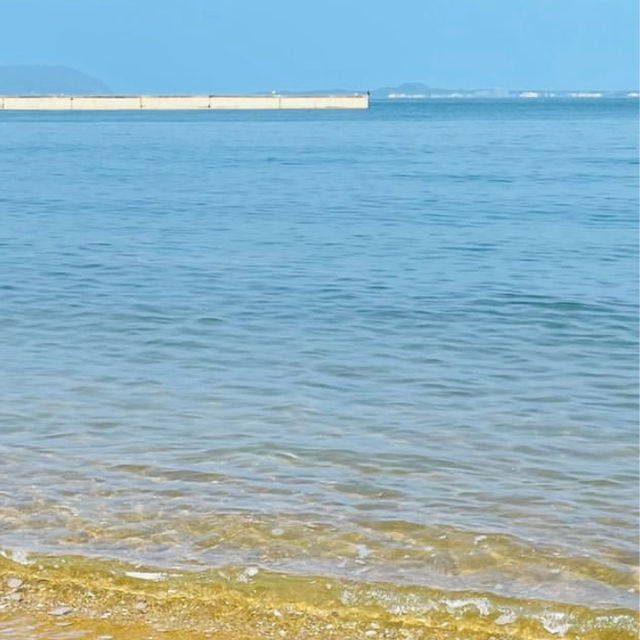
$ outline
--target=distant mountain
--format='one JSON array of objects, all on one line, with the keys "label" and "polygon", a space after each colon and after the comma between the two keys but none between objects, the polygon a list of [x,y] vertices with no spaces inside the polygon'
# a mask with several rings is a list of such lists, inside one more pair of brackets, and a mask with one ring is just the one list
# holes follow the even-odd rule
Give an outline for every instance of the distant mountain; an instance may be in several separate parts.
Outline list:
[{"label": "distant mountain", "polygon": [[70,68],[57,66],[31,65],[0,66],[0,95],[48,95],[71,94],[110,94],[111,90],[101,80]]}]

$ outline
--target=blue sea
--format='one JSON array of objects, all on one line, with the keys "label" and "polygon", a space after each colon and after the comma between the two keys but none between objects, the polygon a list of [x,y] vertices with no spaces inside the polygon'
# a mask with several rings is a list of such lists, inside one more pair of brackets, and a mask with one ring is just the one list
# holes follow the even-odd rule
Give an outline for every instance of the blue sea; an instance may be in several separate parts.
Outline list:
[{"label": "blue sea", "polygon": [[[114,576],[146,603],[164,581],[179,585],[148,621],[156,630],[178,615],[184,639],[204,629],[173,610],[181,590],[212,588],[276,598],[282,619],[291,606],[355,621],[348,635],[335,629],[288,637],[389,637],[404,624],[405,638],[634,638],[637,631],[638,569],[638,102],[631,99],[374,101],[368,111],[232,112],[0,112],[0,574],[14,585],[0,600],[0,637],[62,637],[58,623],[40,621],[38,608],[69,605],[76,639],[99,617],[61,587],[74,577],[99,594],[95,575]],[[437,627],[443,635],[419,635]]]}]

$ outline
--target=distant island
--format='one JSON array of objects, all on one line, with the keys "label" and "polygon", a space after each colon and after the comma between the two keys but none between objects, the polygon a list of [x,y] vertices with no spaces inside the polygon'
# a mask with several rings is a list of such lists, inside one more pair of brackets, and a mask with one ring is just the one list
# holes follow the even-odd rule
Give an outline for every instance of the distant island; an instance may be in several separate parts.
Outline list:
[{"label": "distant island", "polygon": [[[602,90],[598,89],[558,90],[554,91],[534,88],[512,89],[497,88],[483,89],[465,89],[435,88],[423,83],[413,82],[392,86],[388,86],[375,89],[369,92],[372,99],[377,100],[422,100],[445,99],[524,99],[547,98],[639,98],[640,94],[638,90]],[[311,90],[303,93],[330,93],[336,95],[353,93],[354,89],[332,89],[328,91]]]},{"label": "distant island", "polygon": [[[71,68],[59,66],[33,65],[0,66],[0,95],[109,95],[114,92],[102,80]],[[552,91],[534,88],[510,89],[495,88],[487,89],[457,89],[435,88],[421,82],[410,82],[397,85],[378,88],[370,91],[371,98],[377,100],[476,99],[483,98],[494,99],[577,98],[639,98],[638,90],[615,91],[594,89],[586,89]],[[314,95],[320,94],[337,95],[360,93],[364,90],[360,88],[296,91],[280,90],[276,92],[271,89],[259,92],[248,92],[252,94],[266,94],[277,93],[281,95],[297,94]]]},{"label": "distant island", "polygon": [[59,66],[31,65],[24,65],[6,66],[0,65],[0,95],[69,95],[74,94],[107,95],[112,93],[111,89],[101,80],[71,68]]},{"label": "distant island", "polygon": [[[637,90],[624,90],[618,91],[591,89],[585,90],[551,90],[526,88],[517,90],[500,88],[482,89],[459,89],[435,88],[419,82],[412,82],[393,86],[388,86],[375,89],[369,91],[370,97],[375,100],[422,100],[445,99],[510,99],[519,98],[523,99],[544,98],[638,98],[640,94]],[[321,90],[316,89],[301,91],[277,91],[283,95],[292,93],[341,95],[362,92],[362,88],[356,89],[333,88]]]},{"label": "distant island", "polygon": [[637,90],[614,91],[594,89],[580,90],[568,90],[552,91],[534,88],[525,88],[516,90],[499,88],[485,89],[452,89],[434,88],[422,83],[406,83],[395,86],[379,88],[371,92],[371,97],[378,99],[441,99],[482,98],[498,99],[503,98],[522,98],[526,99],[545,98],[620,98],[625,97],[638,98],[640,94]]}]

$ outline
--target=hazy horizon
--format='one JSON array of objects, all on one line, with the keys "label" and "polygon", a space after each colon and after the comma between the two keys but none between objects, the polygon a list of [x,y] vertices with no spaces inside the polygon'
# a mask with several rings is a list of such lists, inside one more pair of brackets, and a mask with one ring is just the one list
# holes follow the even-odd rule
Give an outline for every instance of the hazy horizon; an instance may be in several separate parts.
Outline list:
[{"label": "hazy horizon", "polygon": [[[123,93],[118,86],[110,87],[99,78],[70,67],[43,65],[0,65],[0,94],[13,95],[61,94],[65,95],[77,93],[99,94],[112,94]],[[636,96],[638,90],[637,86],[611,92],[597,87],[570,87],[560,90],[549,90],[543,87],[434,87],[422,82],[414,81],[389,84],[383,87],[367,87],[373,97],[381,98],[396,92],[398,96],[403,95],[419,97],[419,93],[425,93],[427,97],[444,97],[448,94],[469,97],[513,97],[523,92],[533,92],[543,96],[556,95],[561,96],[571,93],[582,93],[599,92],[605,96],[609,95],[618,96],[627,92]],[[305,87],[297,93],[343,93],[359,90],[353,87]],[[264,93],[268,91],[264,88],[252,93]],[[293,93],[287,88],[282,88],[283,93]],[[160,89],[159,94],[168,93]]]},{"label": "hazy horizon", "polygon": [[118,92],[242,92],[336,88],[371,89],[408,82],[422,82],[433,87],[476,89],[487,88],[562,90],[572,89],[631,90],[638,87],[638,5],[630,0],[610,0],[605,9],[599,0],[566,0],[561,4],[548,0],[523,3],[506,0],[487,0],[480,5],[473,0],[431,0],[426,7],[418,0],[400,0],[391,7],[381,2],[357,2],[343,8],[336,0],[302,5],[291,0],[275,0],[267,5],[254,6],[249,0],[222,0],[214,6],[204,0],[192,0],[186,8],[161,0],[141,0],[133,6],[123,0],[87,0],[81,4],[71,0],[27,0],[4,7],[0,34],[5,46],[0,65],[46,65],[70,67],[97,78]]}]

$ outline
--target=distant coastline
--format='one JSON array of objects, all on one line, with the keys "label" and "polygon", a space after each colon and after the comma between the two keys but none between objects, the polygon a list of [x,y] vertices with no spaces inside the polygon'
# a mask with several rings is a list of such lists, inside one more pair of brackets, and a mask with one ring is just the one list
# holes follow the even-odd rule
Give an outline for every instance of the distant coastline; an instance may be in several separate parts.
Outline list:
[{"label": "distant coastline", "polygon": [[544,90],[506,90],[498,89],[466,90],[426,89],[417,91],[405,90],[401,88],[382,89],[372,92],[372,97],[376,99],[399,100],[463,99],[568,99],[639,98],[640,94],[637,90],[621,91],[585,90],[550,91]]},{"label": "distant coastline", "polygon": [[[640,98],[639,89],[611,90],[592,88],[584,88],[560,90],[552,90],[529,87],[517,89],[493,88],[470,89],[456,88],[436,88],[421,82],[409,82],[391,86],[387,86],[373,89],[368,92],[371,98],[375,100],[491,99],[567,99]],[[40,65],[21,65],[7,66],[0,65],[0,96],[70,96],[74,95],[93,96],[113,95],[117,91],[112,89],[104,82],[98,78],[68,67]],[[276,94],[284,96],[297,95],[317,96],[324,95],[340,96],[366,93],[363,87],[345,89],[341,88],[301,90],[276,90],[267,87],[261,91],[252,91],[242,92],[248,95]],[[213,86],[211,91],[184,92],[196,95],[214,93],[222,94],[226,92],[217,92]],[[170,95],[171,91],[154,91],[155,95]],[[142,92],[133,91],[125,93],[137,94]]]},{"label": "distant coastline", "polygon": [[610,98],[619,99],[624,98],[637,99],[640,97],[640,93],[636,91],[626,92],[586,92],[588,91],[564,92],[523,91],[521,92],[511,92],[507,95],[489,95],[479,92],[470,92],[464,93],[460,92],[416,94],[392,93],[385,96],[374,96],[377,100],[425,100],[448,99],[538,99],[593,99]]}]

